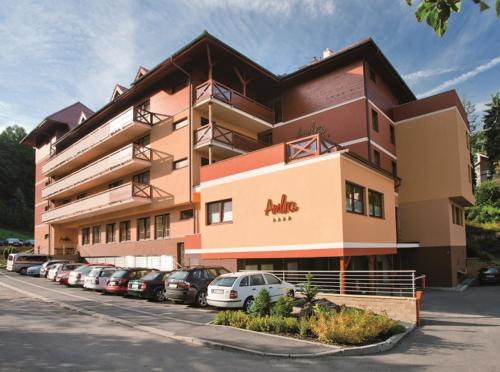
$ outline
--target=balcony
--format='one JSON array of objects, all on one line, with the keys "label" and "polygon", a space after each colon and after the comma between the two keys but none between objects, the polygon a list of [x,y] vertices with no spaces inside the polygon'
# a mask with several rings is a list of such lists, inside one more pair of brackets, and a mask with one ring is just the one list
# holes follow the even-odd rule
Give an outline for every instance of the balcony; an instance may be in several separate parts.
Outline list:
[{"label": "balcony", "polygon": [[61,152],[53,155],[48,162],[43,165],[42,172],[44,176],[52,176],[58,174],[64,174],[69,172],[108,152],[110,148],[115,148],[118,146],[123,145],[135,138],[148,133],[153,125],[170,117],[159,114],[136,108],[131,107],[106,123],[85,136]]},{"label": "balcony", "polygon": [[336,152],[343,149],[343,147],[326,140],[319,134],[309,136],[297,139],[286,143],[285,148],[286,155],[285,160],[286,163],[310,157],[318,156],[327,153]]},{"label": "balcony", "polygon": [[50,184],[42,189],[42,199],[55,198],[63,198],[80,192],[90,188],[139,171],[151,166],[151,149],[146,147],[135,144],[130,144],[84,167],[79,169],[75,172]]},{"label": "balcony", "polygon": [[42,213],[42,223],[63,223],[80,219],[93,217],[119,210],[136,207],[150,203],[152,194],[151,186],[148,185],[131,182],[97,194],[68,203]]},{"label": "balcony", "polygon": [[221,158],[225,158],[254,151],[268,146],[267,144],[224,127],[217,124],[209,124],[197,129],[194,133],[194,139],[195,149],[205,152],[209,145],[213,145],[213,149]]},{"label": "balcony", "polygon": [[229,122],[236,122],[253,130],[258,131],[266,130],[272,127],[275,121],[275,115],[274,110],[224,85],[213,80],[208,80],[195,88],[194,107],[208,116],[208,102],[216,103],[212,106],[213,114],[224,119]]}]

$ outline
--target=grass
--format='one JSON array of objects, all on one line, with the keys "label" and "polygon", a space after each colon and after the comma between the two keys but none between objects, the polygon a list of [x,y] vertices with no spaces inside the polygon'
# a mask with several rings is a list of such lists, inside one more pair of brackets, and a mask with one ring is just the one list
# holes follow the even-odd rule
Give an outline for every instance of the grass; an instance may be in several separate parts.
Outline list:
[{"label": "grass", "polygon": [[0,228],[0,239],[15,238],[17,238],[23,240],[28,240],[33,239],[33,234],[29,232],[23,232],[11,230],[3,228]]}]

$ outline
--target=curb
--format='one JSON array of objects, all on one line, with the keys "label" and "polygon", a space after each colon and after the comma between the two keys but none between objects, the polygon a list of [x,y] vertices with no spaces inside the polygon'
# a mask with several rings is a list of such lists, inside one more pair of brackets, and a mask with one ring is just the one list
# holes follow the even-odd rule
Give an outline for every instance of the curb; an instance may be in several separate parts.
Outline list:
[{"label": "curb", "polygon": [[[5,287],[32,298],[35,298],[43,302],[55,305],[82,315],[90,316],[101,320],[131,328],[144,332],[160,336],[191,345],[211,347],[217,349],[238,351],[260,356],[282,358],[313,358],[331,356],[356,356],[372,354],[384,352],[389,350],[396,346],[403,338],[415,329],[415,325],[408,326],[405,332],[395,335],[384,341],[375,344],[357,347],[352,347],[317,353],[310,353],[304,354],[294,353],[269,353],[229,344],[206,340],[193,337],[176,335],[175,333],[147,326],[144,326],[133,322],[80,308],[60,301],[52,300],[46,297],[29,292],[15,287],[5,283],[0,282],[0,286]],[[274,337],[280,335],[270,335]]]}]

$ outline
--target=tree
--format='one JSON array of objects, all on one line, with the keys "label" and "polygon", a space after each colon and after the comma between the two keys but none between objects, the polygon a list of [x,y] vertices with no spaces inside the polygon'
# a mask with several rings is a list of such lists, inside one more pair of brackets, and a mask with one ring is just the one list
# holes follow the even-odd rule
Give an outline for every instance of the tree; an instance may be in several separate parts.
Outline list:
[{"label": "tree", "polygon": [[491,102],[485,105],[488,107],[483,117],[483,125],[485,140],[485,144],[484,146],[492,174],[496,174],[497,169],[500,164],[500,93],[496,93],[492,98]]},{"label": "tree", "polygon": [[500,185],[494,181],[483,181],[476,189],[475,193],[476,201],[475,205],[467,209],[467,220],[480,223],[500,223]]},{"label": "tree", "polygon": [[[425,20],[428,25],[433,28],[434,32],[440,37],[442,37],[446,31],[448,20],[452,13],[457,13],[461,11],[462,0],[421,0],[416,10],[415,15],[419,23]],[[481,12],[482,12],[490,8],[489,4],[482,0],[471,0],[478,6]],[[500,17],[500,0],[495,0],[496,17]],[[406,0],[408,5],[412,7],[413,0]]]}]

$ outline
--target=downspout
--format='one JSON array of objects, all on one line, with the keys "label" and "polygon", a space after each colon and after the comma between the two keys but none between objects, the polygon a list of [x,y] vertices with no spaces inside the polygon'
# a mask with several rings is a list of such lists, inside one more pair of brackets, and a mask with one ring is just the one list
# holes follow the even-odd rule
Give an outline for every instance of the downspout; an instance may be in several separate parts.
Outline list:
[{"label": "downspout", "polygon": [[188,196],[189,194],[189,202],[193,210],[194,215],[193,222],[193,234],[197,233],[196,223],[197,219],[195,206],[192,200],[192,195],[193,187],[192,183],[193,177],[193,163],[192,165],[193,154],[192,135],[193,137],[192,124],[192,112],[193,94],[191,74],[184,69],[182,67],[175,63],[173,57],[170,57],[170,61],[176,68],[187,76],[188,80],[189,93],[188,96],[189,101],[188,104],[188,117],[189,139],[189,151],[188,155],[189,171],[189,181],[188,185],[189,189]]}]

